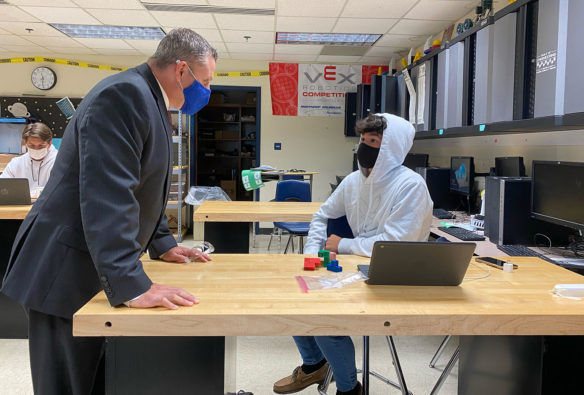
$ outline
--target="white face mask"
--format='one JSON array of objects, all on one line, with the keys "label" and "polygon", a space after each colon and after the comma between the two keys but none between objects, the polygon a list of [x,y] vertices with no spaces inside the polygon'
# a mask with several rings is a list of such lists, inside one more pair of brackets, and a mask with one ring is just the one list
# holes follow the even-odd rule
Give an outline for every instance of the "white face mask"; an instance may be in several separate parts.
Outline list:
[{"label": "white face mask", "polygon": [[48,153],[48,147],[44,147],[46,148],[38,149],[32,149],[28,148],[28,152],[32,160],[42,160]]}]

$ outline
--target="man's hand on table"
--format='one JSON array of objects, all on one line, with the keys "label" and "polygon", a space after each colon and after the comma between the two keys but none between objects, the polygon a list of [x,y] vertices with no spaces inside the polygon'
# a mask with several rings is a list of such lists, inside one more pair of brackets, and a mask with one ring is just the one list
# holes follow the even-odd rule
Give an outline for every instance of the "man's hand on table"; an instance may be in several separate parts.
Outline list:
[{"label": "man's hand on table", "polygon": [[193,249],[181,246],[177,246],[172,248],[159,257],[163,260],[169,262],[187,263],[193,261],[197,261],[204,262],[211,261],[211,257],[197,249]]},{"label": "man's hand on table", "polygon": [[337,253],[338,253],[338,245],[342,238],[334,234],[331,234],[326,241],[325,248],[325,250],[331,251]]},{"label": "man's hand on table", "polygon": [[138,298],[129,302],[129,307],[134,308],[141,308],[164,307],[171,309],[177,309],[181,306],[191,306],[199,303],[198,299],[181,288],[162,285],[153,283],[148,291],[143,294]]}]

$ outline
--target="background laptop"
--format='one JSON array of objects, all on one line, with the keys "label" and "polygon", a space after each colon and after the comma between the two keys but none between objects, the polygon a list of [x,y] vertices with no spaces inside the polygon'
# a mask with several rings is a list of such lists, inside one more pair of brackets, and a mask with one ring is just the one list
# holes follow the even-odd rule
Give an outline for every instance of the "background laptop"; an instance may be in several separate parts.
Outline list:
[{"label": "background laptop", "polygon": [[28,179],[24,178],[0,178],[0,205],[30,205],[31,201],[29,185]]},{"label": "background laptop", "polygon": [[428,286],[456,286],[462,282],[476,246],[476,243],[460,242],[441,243],[437,242],[410,242],[388,241],[377,241],[374,245],[370,265],[359,265],[359,270],[369,277],[368,284],[375,285],[405,285]]}]

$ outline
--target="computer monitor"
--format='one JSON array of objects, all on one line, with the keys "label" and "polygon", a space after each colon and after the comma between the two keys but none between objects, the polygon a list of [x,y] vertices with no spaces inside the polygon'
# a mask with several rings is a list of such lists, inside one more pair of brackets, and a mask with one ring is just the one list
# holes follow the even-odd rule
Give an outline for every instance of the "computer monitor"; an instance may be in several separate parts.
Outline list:
[{"label": "computer monitor", "polygon": [[582,207],[584,200],[584,162],[533,161],[532,168],[532,186],[531,217],[582,231],[584,231],[584,211]]},{"label": "computer monitor", "polygon": [[525,168],[523,160],[523,157],[496,157],[495,160],[495,175],[501,177],[521,177],[525,176]]},{"label": "computer monitor", "polygon": [[474,181],[474,162],[473,157],[464,157],[451,157],[450,178],[450,191],[458,194],[469,195],[472,193]]},{"label": "computer monitor", "polygon": [[429,154],[408,153],[405,158],[403,164],[403,166],[405,166],[412,170],[414,170],[414,172],[417,167],[428,167],[429,158]]}]

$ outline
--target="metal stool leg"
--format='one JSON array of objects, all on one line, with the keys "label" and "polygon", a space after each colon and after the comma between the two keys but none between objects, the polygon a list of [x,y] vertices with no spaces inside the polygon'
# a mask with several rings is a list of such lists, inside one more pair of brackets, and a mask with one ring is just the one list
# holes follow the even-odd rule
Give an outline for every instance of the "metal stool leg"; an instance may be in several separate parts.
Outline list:
[{"label": "metal stool leg", "polygon": [[403,373],[401,367],[395,346],[392,336],[386,336],[386,337],[392,358],[393,362],[397,375],[400,387],[402,394],[407,395],[409,394]]},{"label": "metal stool leg", "polygon": [[429,367],[434,368],[436,363],[440,357],[444,350],[451,337],[451,335],[447,335],[443,340],[440,345],[430,362]]},{"label": "metal stool leg", "polygon": [[299,236],[299,254],[303,254],[304,244],[304,236]]},{"label": "metal stool leg", "polygon": [[369,364],[369,336],[363,336],[363,358],[362,381],[362,391],[363,395],[369,395],[369,371],[370,373]]},{"label": "metal stool leg", "polygon": [[438,380],[435,385],[430,394],[431,395],[436,395],[439,391],[444,382],[450,373],[453,367],[458,360],[460,351],[460,346],[458,346],[455,351]]},{"label": "metal stool leg", "polygon": [[318,389],[319,395],[327,395],[327,391],[331,381],[332,381],[333,373],[332,369],[329,364],[329,366],[324,380],[318,387]]},{"label": "metal stool leg", "polygon": [[[292,235],[291,234],[286,245],[284,252],[284,254],[286,254],[291,243],[292,239]],[[293,246],[292,247],[293,249]]]}]

